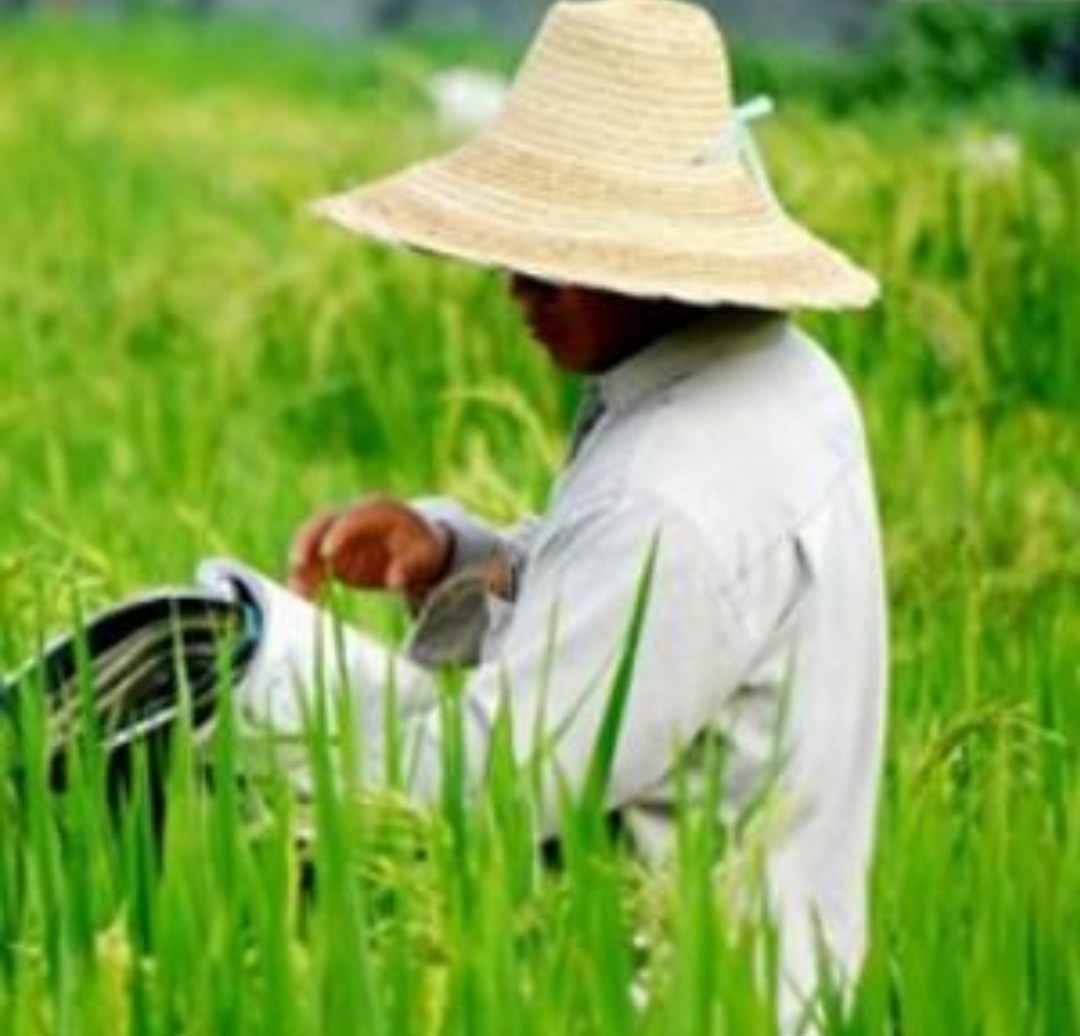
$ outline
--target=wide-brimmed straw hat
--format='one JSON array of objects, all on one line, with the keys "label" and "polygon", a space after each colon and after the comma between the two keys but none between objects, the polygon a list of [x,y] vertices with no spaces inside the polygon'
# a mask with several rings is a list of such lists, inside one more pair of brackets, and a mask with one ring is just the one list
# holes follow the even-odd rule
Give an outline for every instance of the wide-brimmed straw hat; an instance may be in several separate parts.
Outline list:
[{"label": "wide-brimmed straw hat", "polygon": [[747,132],[733,104],[727,56],[719,30],[704,8],[672,0],[565,0],[552,6],[496,119],[472,140],[444,155],[377,182],[315,202],[316,211],[352,231],[429,252],[520,272],[547,281],[605,289],[635,296],[670,298],[701,305],[738,304],[768,309],[865,307],[879,291],[874,278],[790,217],[774,197],[753,155]]}]

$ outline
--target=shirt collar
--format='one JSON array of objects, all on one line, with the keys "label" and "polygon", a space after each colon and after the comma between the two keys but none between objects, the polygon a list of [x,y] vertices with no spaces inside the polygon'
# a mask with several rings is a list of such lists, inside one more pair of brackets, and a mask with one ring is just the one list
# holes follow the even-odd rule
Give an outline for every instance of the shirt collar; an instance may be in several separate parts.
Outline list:
[{"label": "shirt collar", "polygon": [[728,354],[749,352],[781,339],[790,321],[786,313],[735,313],[723,310],[716,310],[659,339],[608,371],[595,377],[594,382],[605,407],[614,411],[630,407],[643,396],[667,387]]}]

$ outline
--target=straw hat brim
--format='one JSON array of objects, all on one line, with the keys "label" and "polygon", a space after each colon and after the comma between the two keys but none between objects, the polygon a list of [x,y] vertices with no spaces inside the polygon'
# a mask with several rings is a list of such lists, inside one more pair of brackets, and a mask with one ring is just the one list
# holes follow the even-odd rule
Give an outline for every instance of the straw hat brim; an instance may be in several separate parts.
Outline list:
[{"label": "straw hat brim", "polygon": [[735,304],[775,310],[862,308],[872,303],[880,290],[874,277],[788,216],[739,162],[674,169],[664,176],[639,177],[635,170],[613,166],[597,168],[534,152],[527,155],[493,131],[443,156],[366,186],[315,201],[315,212],[348,230],[386,242],[486,266],[516,271],[547,281],[602,289],[634,296],[668,298],[696,305]]}]

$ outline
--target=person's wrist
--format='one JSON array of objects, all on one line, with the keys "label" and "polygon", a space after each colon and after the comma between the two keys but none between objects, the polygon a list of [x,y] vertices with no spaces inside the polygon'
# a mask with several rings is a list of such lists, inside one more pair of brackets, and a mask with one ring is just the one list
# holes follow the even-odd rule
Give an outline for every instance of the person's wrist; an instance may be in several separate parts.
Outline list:
[{"label": "person's wrist", "polygon": [[448,523],[439,519],[434,519],[429,523],[434,534],[439,541],[441,552],[441,563],[438,567],[436,576],[431,585],[436,585],[444,579],[452,572],[456,553],[456,537],[452,526]]},{"label": "person's wrist", "polygon": [[404,595],[409,608],[414,614],[418,613],[433,590],[452,572],[456,551],[456,537],[450,524],[438,519],[427,519],[429,530],[438,542],[441,557],[434,574],[423,586],[417,586],[407,589]]}]

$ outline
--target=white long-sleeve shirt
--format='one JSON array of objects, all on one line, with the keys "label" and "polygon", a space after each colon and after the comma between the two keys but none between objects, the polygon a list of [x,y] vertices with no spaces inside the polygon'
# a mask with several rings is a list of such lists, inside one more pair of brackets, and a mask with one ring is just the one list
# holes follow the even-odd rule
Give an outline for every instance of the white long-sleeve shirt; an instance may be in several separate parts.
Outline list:
[{"label": "white long-sleeve shirt", "polygon": [[[506,695],[512,695],[514,753],[524,762],[557,730],[546,759],[571,786],[580,786],[588,766],[648,549],[657,536],[658,554],[607,798],[642,853],[660,857],[672,844],[677,765],[694,769],[695,747],[716,738],[726,747],[720,821],[730,823],[770,786],[764,849],[768,899],[781,931],[781,967],[795,990],[814,987],[819,930],[842,974],[855,975],[864,954],[867,880],[882,752],[886,693],[886,619],[877,515],[862,425],[851,392],[833,362],[785,317],[762,318],[734,327],[719,313],[657,342],[597,379],[604,413],[556,484],[543,515],[503,534],[444,499],[417,501],[420,510],[454,530],[458,568],[500,553],[513,560],[518,574],[515,601],[496,605],[465,687],[465,766],[472,783],[482,780],[493,723]],[[442,769],[439,711],[412,710],[407,731],[414,753],[409,787],[418,798],[436,800]],[[424,672],[399,659],[399,677],[413,701],[424,699]],[[557,796],[538,803],[540,834],[558,833]]]}]

